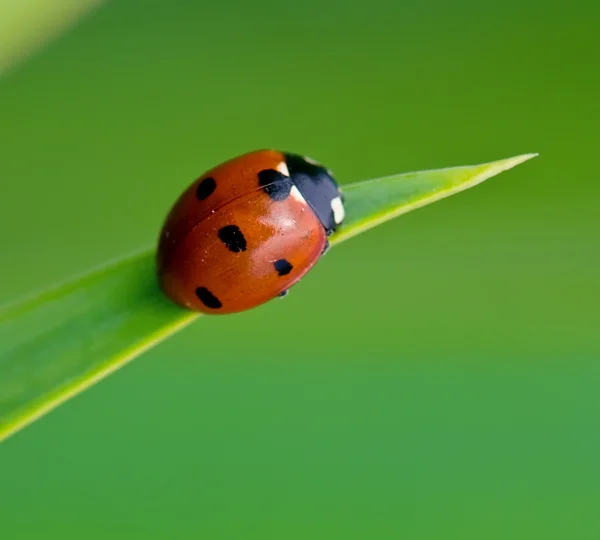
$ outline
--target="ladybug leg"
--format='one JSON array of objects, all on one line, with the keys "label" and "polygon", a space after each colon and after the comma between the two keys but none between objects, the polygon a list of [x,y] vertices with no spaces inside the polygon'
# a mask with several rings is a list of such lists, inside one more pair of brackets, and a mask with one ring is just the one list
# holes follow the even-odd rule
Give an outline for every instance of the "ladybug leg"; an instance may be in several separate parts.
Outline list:
[{"label": "ladybug leg", "polygon": [[289,289],[287,289],[278,294],[278,297],[282,298],[288,295],[289,291]]},{"label": "ladybug leg", "polygon": [[321,255],[321,256],[325,255],[328,251],[330,247],[329,241],[326,241],[322,252]]}]

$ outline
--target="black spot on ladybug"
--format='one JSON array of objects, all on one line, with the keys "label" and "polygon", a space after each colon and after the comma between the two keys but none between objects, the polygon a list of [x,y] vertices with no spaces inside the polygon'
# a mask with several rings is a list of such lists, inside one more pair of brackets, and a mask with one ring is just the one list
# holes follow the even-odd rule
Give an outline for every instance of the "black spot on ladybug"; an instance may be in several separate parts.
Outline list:
[{"label": "black spot on ladybug", "polygon": [[282,259],[275,261],[274,264],[275,269],[279,275],[280,276],[284,276],[288,274],[292,271],[293,267],[288,261],[284,259]]},{"label": "black spot on ladybug", "polygon": [[289,177],[286,176],[280,172],[273,169],[265,169],[258,173],[259,184],[269,196],[273,200],[279,202],[284,201],[288,197],[293,186],[293,184]]},{"label": "black spot on ladybug", "polygon": [[231,252],[241,252],[246,250],[247,244],[245,237],[237,225],[229,225],[222,228],[218,231],[218,237]]},{"label": "black spot on ladybug", "polygon": [[214,309],[218,309],[222,307],[222,304],[217,297],[214,296],[208,289],[203,287],[196,288],[196,294],[199,299],[206,307]]},{"label": "black spot on ladybug", "polygon": [[199,200],[204,200],[212,194],[216,188],[216,182],[213,177],[209,177],[201,181],[196,190],[196,195]]}]

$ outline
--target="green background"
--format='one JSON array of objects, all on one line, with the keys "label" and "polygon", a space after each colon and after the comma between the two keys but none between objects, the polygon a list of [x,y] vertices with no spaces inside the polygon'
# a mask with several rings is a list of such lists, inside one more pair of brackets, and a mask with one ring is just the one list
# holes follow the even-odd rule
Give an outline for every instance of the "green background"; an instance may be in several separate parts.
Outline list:
[{"label": "green background", "polygon": [[286,2],[112,0],[0,80],[0,302],[8,301],[154,243],[165,212],[183,188],[203,171],[228,158],[253,149],[271,147],[303,153],[328,164],[342,183],[406,171],[482,162],[537,151],[541,157],[469,191],[400,218],[334,249],[285,299],[239,315],[203,319],[0,446],[0,538],[286,538],[595,539],[600,538],[600,181],[597,170],[600,135],[600,7],[597,1],[507,0],[500,3],[475,1],[321,0]]}]

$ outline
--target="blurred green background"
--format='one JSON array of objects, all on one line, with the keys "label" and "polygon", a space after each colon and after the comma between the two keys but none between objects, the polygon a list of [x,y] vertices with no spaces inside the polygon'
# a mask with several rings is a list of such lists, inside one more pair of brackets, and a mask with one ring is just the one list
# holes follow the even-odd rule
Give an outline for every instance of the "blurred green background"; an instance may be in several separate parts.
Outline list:
[{"label": "blurred green background", "polygon": [[243,314],[201,320],[0,446],[0,537],[5,538],[227,538],[596,539],[600,537],[600,219],[597,162],[600,139],[600,7],[597,1],[508,0],[498,3],[476,1],[316,0],[289,2],[111,0],[0,80],[0,302],[6,302],[153,243],[172,200],[201,172],[230,157],[256,148],[273,147],[307,154],[327,164],[343,183],[411,170],[477,163],[537,150],[542,156],[476,188],[403,217],[333,249],[287,298]]}]

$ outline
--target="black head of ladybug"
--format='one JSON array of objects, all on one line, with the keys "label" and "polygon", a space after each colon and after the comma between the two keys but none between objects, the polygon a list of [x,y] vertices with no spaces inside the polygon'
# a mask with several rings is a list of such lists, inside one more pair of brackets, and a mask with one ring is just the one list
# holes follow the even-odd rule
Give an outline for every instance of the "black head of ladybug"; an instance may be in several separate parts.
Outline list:
[{"label": "black head of ladybug", "polygon": [[332,174],[328,169],[308,158],[295,154],[285,153],[286,164],[292,181],[320,220],[328,235],[332,234],[342,222],[344,218],[343,196]]}]

